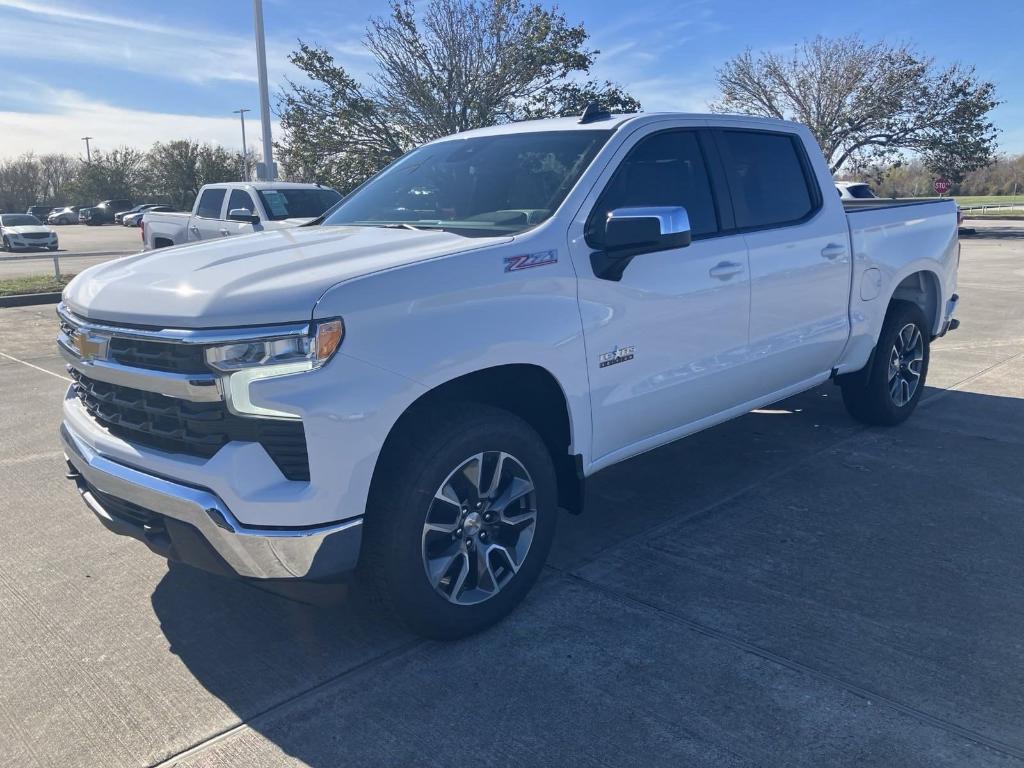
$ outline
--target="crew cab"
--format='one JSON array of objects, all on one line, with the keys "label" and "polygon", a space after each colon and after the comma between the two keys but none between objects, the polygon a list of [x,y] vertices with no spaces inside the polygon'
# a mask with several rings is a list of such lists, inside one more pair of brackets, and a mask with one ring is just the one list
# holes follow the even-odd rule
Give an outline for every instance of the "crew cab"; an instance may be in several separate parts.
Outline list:
[{"label": "crew cab", "polygon": [[235,235],[293,227],[308,223],[320,216],[342,197],[334,190],[317,184],[277,182],[232,183],[208,184],[201,188],[191,213],[161,212],[147,212],[142,219],[142,241],[146,250]]},{"label": "crew cab", "polygon": [[581,513],[587,479],[618,462],[834,379],[851,416],[868,424],[896,425],[912,414],[925,388],[931,341],[954,327],[959,246],[953,201],[867,202],[845,210],[813,135],[801,124],[752,117],[673,114],[612,115],[589,106],[583,117],[533,121],[461,133],[426,144],[398,160],[341,202],[316,225],[264,232],[118,259],[82,271],[63,292],[58,343],[74,380],[64,399],[61,434],[71,477],[101,523],[167,557],[222,574],[257,580],[335,580],[353,572],[355,584],[420,634],[454,638],[483,628],[510,612],[535,582],[551,546],[558,507]]}]

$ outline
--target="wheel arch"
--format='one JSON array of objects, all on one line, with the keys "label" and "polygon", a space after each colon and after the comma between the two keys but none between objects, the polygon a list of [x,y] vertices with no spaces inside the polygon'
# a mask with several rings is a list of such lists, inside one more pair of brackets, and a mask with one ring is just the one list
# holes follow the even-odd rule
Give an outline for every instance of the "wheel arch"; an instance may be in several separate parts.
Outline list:
[{"label": "wheel arch", "polygon": [[886,311],[891,307],[894,301],[906,301],[917,304],[921,309],[930,325],[932,335],[937,335],[941,321],[941,282],[938,274],[931,269],[920,269],[909,274],[902,278],[893,291],[888,303]]},{"label": "wheel arch", "polygon": [[542,438],[550,453],[557,477],[559,505],[575,514],[582,512],[584,499],[582,457],[579,453],[570,453],[574,436],[569,401],[558,379],[546,368],[534,364],[512,363],[476,370],[445,381],[422,394],[407,407],[391,427],[382,447],[371,481],[372,487],[407,424],[427,409],[443,403],[462,402],[475,402],[493,406],[513,413],[531,425]]}]

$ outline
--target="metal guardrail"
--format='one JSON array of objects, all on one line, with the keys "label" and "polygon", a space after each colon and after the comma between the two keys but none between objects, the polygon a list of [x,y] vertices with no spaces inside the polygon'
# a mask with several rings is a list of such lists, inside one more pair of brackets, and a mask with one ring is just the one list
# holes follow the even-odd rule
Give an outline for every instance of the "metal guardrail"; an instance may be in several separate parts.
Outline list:
[{"label": "metal guardrail", "polygon": [[964,213],[980,213],[983,215],[991,213],[1024,211],[1024,202],[1011,202],[1009,203],[1001,203],[995,204],[991,203],[968,205],[960,205],[959,208]]}]

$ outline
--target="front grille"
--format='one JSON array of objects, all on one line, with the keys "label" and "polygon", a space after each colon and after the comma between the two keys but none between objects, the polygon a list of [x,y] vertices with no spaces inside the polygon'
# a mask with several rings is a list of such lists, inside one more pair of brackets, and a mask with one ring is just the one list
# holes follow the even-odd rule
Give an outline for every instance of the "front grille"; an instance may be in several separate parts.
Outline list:
[{"label": "front grille", "polygon": [[192,402],[94,380],[72,369],[75,391],[88,413],[113,435],[130,443],[142,445],[166,452],[206,458],[212,457],[223,445],[233,441],[259,442],[285,477],[291,480],[309,481],[308,454],[302,422],[240,417],[230,413],[223,402]]},{"label": "front grille", "polygon": [[25,233],[20,235],[21,238],[28,239],[48,239],[51,235],[48,233]]},{"label": "front grille", "polygon": [[180,344],[119,337],[115,336],[110,341],[109,349],[110,357],[119,364],[164,372],[192,374],[210,373],[210,369],[205,365],[203,348],[199,345]]}]

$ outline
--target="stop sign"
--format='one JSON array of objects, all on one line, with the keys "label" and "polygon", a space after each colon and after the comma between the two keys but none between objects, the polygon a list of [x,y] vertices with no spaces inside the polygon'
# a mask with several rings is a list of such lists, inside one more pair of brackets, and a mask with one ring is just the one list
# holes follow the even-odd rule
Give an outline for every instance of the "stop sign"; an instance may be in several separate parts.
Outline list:
[{"label": "stop sign", "polygon": [[949,191],[952,185],[948,179],[944,178],[939,178],[934,181],[934,189],[937,194],[943,195]]}]

